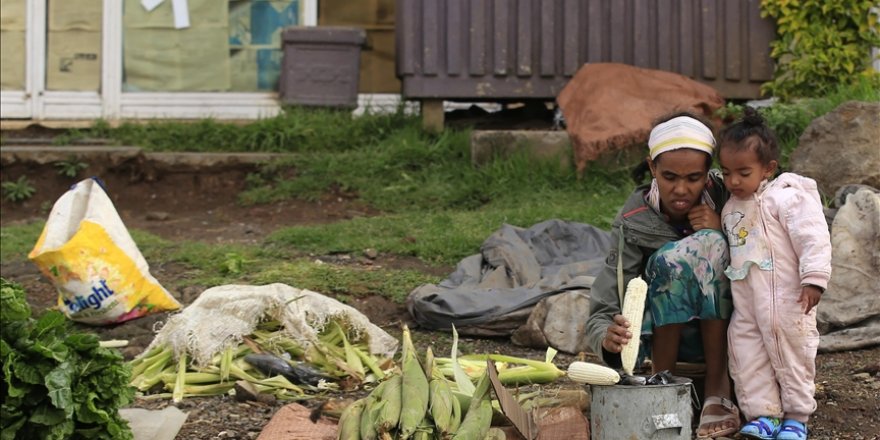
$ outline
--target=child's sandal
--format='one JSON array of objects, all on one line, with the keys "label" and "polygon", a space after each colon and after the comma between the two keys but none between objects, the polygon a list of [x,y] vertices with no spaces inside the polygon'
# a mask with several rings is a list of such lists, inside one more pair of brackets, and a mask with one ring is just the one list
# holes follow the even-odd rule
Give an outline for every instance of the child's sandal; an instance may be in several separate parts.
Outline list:
[{"label": "child's sandal", "polygon": [[771,440],[778,439],[777,435],[779,432],[781,427],[781,423],[780,419],[772,417],[763,417],[763,416],[752,420],[743,426],[739,433],[741,435],[748,438],[763,440]]},{"label": "child's sandal", "polygon": [[808,436],[807,427],[802,423],[796,420],[790,419],[785,419],[782,424],[776,437],[777,440],[807,440]]}]

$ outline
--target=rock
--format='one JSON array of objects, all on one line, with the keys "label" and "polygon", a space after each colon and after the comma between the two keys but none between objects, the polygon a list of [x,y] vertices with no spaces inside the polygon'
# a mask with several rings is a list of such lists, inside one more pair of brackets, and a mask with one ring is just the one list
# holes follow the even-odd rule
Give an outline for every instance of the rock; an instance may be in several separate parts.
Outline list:
[{"label": "rock", "polygon": [[368,248],[364,250],[364,256],[372,260],[376,259],[378,256],[378,251],[372,248]]},{"label": "rock", "polygon": [[[817,320],[821,332],[826,336],[831,330],[846,329],[851,332],[839,334],[854,341],[858,338],[868,345],[876,344],[879,340],[873,338],[880,333],[880,296],[877,295],[876,288],[880,283],[880,195],[870,190],[862,189],[848,196],[846,203],[838,212],[834,220],[831,237],[832,245],[832,276],[817,313]],[[828,344],[832,339],[824,337],[819,349],[834,351]]]},{"label": "rock", "polygon": [[848,184],[839,188],[835,193],[832,204],[835,209],[841,208],[846,202],[849,195],[857,193],[859,190],[864,189],[868,190],[876,194],[880,193],[880,189],[875,188],[867,185],[855,184]]},{"label": "rock", "polygon": [[868,381],[872,380],[872,378],[870,374],[866,373],[858,373],[853,375],[852,376],[853,379],[859,381]]},{"label": "rock", "polygon": [[[563,352],[575,354],[588,350],[587,340],[583,337],[586,318],[589,314],[589,290],[585,289],[565,292],[542,299],[532,310],[526,323],[515,330],[511,336],[511,341],[518,345],[539,348],[551,346]],[[572,325],[571,322],[579,322],[579,325]],[[546,319],[550,315],[554,319]]]},{"label": "rock", "polygon": [[671,112],[684,110],[709,117],[724,104],[724,100],[716,90],[680,74],[613,63],[590,63],[583,66],[560,92],[557,101],[564,115],[567,130],[572,140],[575,164],[580,175],[588,164],[607,151],[621,150],[634,145],[642,150],[641,158],[647,156],[646,144],[654,120]]},{"label": "rock", "polygon": [[798,146],[791,155],[790,166],[792,171],[815,179],[821,192],[829,196],[834,194],[840,188],[847,184],[862,184],[880,188],[880,102],[864,102],[850,101],[841,105],[829,113],[814,120],[800,137]]},{"label": "rock", "polygon": [[478,166],[490,163],[497,158],[509,157],[518,154],[524,154],[531,159],[540,160],[558,159],[561,169],[571,169],[571,142],[570,137],[566,132],[560,131],[532,130],[473,130],[471,134],[471,160],[474,165]]},{"label": "rock", "polygon": [[158,211],[151,211],[146,214],[145,218],[149,221],[165,221],[170,218],[170,214],[166,212]]}]

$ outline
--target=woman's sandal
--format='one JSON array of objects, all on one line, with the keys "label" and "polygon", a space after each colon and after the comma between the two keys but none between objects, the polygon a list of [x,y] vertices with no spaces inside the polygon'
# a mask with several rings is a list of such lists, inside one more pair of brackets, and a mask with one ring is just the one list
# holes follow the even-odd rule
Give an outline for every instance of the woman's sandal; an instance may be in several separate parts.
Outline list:
[{"label": "woman's sandal", "polygon": [[781,427],[781,420],[777,418],[761,416],[745,424],[739,432],[739,434],[748,438],[763,440],[772,440],[776,439]]},{"label": "woman's sandal", "polygon": [[796,420],[790,419],[785,419],[782,424],[776,437],[777,440],[807,440],[808,436],[807,427],[802,423]]},{"label": "woman's sandal", "polygon": [[[697,439],[711,439],[724,436],[735,433],[739,429],[740,423],[740,417],[739,410],[730,399],[724,397],[714,396],[710,396],[705,399],[700,418],[700,424],[697,431],[707,429],[709,424],[718,424],[727,421],[733,421],[733,426],[702,435],[698,432]],[[706,409],[714,406],[721,407],[721,411],[725,414],[708,414]]]}]

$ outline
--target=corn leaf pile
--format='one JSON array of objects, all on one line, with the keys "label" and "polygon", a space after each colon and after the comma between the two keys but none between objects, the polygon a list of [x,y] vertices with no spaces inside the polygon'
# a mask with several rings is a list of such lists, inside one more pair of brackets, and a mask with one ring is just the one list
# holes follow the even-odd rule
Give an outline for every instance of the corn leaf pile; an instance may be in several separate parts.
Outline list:
[{"label": "corn leaf pile", "polygon": [[231,346],[214,356],[209,366],[197,366],[188,361],[187,353],[175,354],[170,345],[157,345],[131,362],[132,372],[131,386],[153,398],[171,398],[176,402],[186,397],[215,395],[231,392],[238,380],[248,381],[260,394],[270,394],[281,400],[302,400],[325,389],[355,389],[365,382],[372,382],[385,376],[383,368],[387,368],[392,361],[370,354],[366,340],[354,340],[354,333],[345,322],[330,320],[318,337],[318,341],[306,349],[288,336],[278,321],[265,320],[237,346]]},{"label": "corn leaf pile", "polygon": [[132,434],[126,421],[119,416],[118,409],[131,402],[134,392],[128,385],[130,371],[118,351],[100,346],[96,335],[72,331],[69,321],[59,311],[49,311],[35,319],[25,299],[25,291],[19,286],[0,278],[0,358],[3,366],[0,372],[0,389],[4,399],[0,407],[3,440],[22,439],[132,439]]}]

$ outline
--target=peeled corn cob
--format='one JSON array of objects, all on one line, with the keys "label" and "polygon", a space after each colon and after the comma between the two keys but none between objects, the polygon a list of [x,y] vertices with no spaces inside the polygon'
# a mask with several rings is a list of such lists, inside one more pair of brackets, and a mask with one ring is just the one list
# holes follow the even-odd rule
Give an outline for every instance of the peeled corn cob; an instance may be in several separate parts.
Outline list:
[{"label": "peeled corn cob", "polygon": [[621,358],[623,370],[628,374],[632,374],[634,369],[639,350],[641,329],[643,316],[647,293],[647,283],[640,277],[631,279],[627,286],[623,307],[622,314],[630,323],[630,330],[633,336],[623,348],[621,352]]},{"label": "peeled corn cob", "polygon": [[587,362],[575,361],[570,364],[567,373],[568,377],[573,381],[580,383],[595,385],[612,385],[618,383],[620,379],[619,374],[613,369],[597,364]]}]

